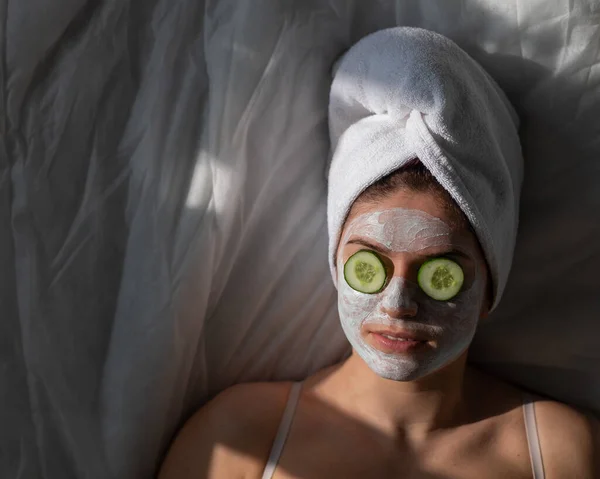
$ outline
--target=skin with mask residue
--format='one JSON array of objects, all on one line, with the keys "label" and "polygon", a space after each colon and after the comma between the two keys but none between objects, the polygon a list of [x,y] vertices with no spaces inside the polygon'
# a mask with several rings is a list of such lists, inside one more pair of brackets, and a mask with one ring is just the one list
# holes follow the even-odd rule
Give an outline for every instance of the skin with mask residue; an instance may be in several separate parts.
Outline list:
[{"label": "skin with mask residue", "polygon": [[[414,380],[429,374],[455,359],[469,346],[476,329],[485,292],[485,270],[474,260],[476,253],[472,245],[454,244],[452,230],[444,221],[420,210],[400,208],[394,208],[381,211],[365,213],[353,219],[347,227],[341,241],[342,261],[337,261],[338,277],[338,306],[343,330],[355,351],[373,371],[384,378],[400,381]],[[397,272],[392,277],[393,263],[392,258],[400,254],[407,254],[419,260],[453,252],[463,253],[456,261],[466,270],[470,280],[463,286],[463,290],[451,301],[438,301],[427,296],[419,287],[414,278]],[[343,278],[343,268],[348,256],[359,246],[364,249],[367,245],[377,247],[380,257],[388,260],[389,282],[379,294],[365,294],[352,289]],[[389,331],[410,333],[426,341],[421,347],[406,353],[392,353],[385,351],[373,337],[376,331]]]}]

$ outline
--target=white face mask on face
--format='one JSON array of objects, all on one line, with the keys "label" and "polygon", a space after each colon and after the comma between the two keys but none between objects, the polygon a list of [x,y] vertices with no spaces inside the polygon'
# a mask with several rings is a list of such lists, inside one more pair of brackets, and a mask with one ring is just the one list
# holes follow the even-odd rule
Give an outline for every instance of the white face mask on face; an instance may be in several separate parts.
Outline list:
[{"label": "white face mask on face", "polygon": [[[394,276],[379,294],[365,294],[352,289],[343,278],[344,258],[338,258],[338,306],[342,327],[349,341],[356,352],[376,374],[387,379],[399,381],[409,381],[424,377],[455,360],[470,344],[475,333],[485,292],[484,270],[476,265],[473,281],[451,301],[434,300],[425,294],[417,284],[399,276]],[[445,222],[420,210],[396,208],[377,212],[364,214],[351,221],[340,244],[344,245],[353,237],[359,237],[381,245],[395,253],[416,253],[431,247],[451,249],[456,246],[451,243],[451,229]],[[367,329],[392,328],[414,333],[429,340],[428,344],[410,351],[398,353],[385,353],[366,341]],[[390,316],[388,311],[406,310],[406,317]]]}]

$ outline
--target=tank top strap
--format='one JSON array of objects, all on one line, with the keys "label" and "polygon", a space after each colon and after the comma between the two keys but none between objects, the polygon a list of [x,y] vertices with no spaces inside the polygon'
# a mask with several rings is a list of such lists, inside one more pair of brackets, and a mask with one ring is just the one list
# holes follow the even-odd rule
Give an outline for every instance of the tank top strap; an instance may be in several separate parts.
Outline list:
[{"label": "tank top strap", "polygon": [[303,382],[295,382],[291,388],[286,406],[275,438],[271,450],[265,469],[262,476],[262,479],[270,479],[272,478],[278,463],[286,441],[291,427],[300,395]]},{"label": "tank top strap", "polygon": [[535,411],[535,399],[530,393],[523,393],[523,410],[525,426],[530,458],[534,479],[545,479],[545,473],[543,463],[538,431],[537,422]]}]

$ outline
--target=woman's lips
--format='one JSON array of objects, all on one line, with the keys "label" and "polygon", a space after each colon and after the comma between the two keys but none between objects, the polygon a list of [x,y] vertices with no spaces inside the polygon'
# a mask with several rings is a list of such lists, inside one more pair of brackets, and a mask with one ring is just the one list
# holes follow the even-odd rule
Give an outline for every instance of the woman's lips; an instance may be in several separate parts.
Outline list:
[{"label": "woman's lips", "polygon": [[421,335],[412,332],[406,331],[380,330],[374,331],[367,331],[367,339],[374,348],[386,353],[403,353],[416,351],[422,348],[427,347],[429,339]]}]

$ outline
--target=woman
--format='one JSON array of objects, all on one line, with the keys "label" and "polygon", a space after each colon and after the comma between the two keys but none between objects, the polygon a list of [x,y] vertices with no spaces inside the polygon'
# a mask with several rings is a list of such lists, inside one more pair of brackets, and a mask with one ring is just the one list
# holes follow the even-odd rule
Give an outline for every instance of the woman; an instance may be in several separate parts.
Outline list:
[{"label": "woman", "polygon": [[420,29],[398,28],[380,31],[362,40],[345,55],[337,70],[331,90],[330,129],[334,153],[329,174],[328,215],[331,272],[338,289],[338,305],[342,327],[353,349],[347,361],[313,375],[301,383],[261,383],[234,386],[218,396],[192,417],[177,437],[162,468],[160,479],[257,477],[262,478],[423,478],[592,478],[600,475],[594,456],[599,456],[597,428],[591,420],[568,406],[533,396],[466,365],[467,352],[478,325],[498,304],[508,277],[516,233],[522,165],[515,113],[497,85],[472,59],[446,38]]}]

